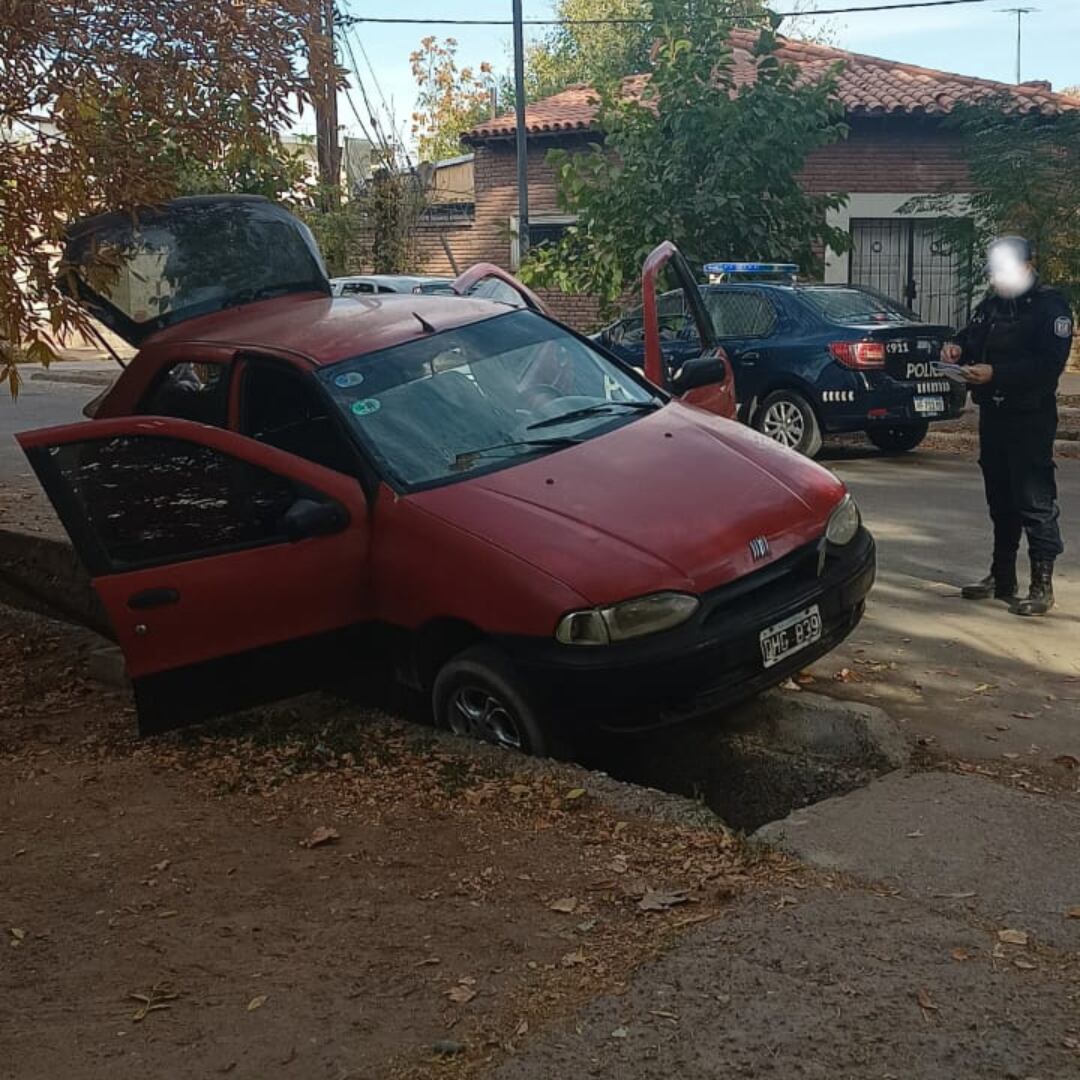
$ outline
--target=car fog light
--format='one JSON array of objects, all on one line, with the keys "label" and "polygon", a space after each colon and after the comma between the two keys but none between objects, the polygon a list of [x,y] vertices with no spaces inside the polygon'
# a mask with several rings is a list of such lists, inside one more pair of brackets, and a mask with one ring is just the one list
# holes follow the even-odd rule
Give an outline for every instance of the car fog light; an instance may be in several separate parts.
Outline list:
[{"label": "car fog light", "polygon": [[830,516],[826,530],[826,538],[829,543],[839,546],[843,546],[851,542],[857,534],[861,524],[861,516],[855,500],[848,493],[842,500]]}]

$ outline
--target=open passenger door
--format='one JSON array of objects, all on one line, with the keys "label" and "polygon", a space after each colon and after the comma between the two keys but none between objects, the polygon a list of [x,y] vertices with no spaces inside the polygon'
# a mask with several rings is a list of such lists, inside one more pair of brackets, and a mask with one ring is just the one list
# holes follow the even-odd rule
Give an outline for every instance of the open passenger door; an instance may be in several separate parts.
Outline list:
[{"label": "open passenger door", "polygon": [[155,732],[317,686],[322,662],[331,660],[338,634],[368,616],[368,511],[358,480],[231,432],[175,418],[125,417],[28,432],[17,437],[87,569],[122,650],[135,691],[141,733]]},{"label": "open passenger door", "polygon": [[[647,258],[642,269],[643,319],[645,354],[644,373],[649,380],[685,401],[732,420],[737,415],[733,375],[727,356],[718,342],[716,331],[690,267],[676,246],[668,240],[656,247]],[[669,265],[683,293],[685,306],[695,325],[700,349],[699,355],[682,361],[674,371],[664,355],[661,344],[657,281],[661,271]]]},{"label": "open passenger door", "polygon": [[451,286],[455,294],[509,303],[518,307],[524,307],[543,314],[548,314],[546,307],[538,296],[509,272],[492,263],[482,262],[470,267],[455,279]]}]

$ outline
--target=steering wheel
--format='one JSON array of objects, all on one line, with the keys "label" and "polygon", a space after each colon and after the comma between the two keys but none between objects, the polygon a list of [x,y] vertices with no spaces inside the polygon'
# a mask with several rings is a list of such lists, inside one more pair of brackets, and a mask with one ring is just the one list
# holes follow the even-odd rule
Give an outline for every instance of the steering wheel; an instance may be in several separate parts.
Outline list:
[{"label": "steering wheel", "polygon": [[526,388],[525,395],[527,406],[531,411],[536,412],[551,404],[555,401],[565,396],[560,390],[551,384],[543,383],[538,383]]}]

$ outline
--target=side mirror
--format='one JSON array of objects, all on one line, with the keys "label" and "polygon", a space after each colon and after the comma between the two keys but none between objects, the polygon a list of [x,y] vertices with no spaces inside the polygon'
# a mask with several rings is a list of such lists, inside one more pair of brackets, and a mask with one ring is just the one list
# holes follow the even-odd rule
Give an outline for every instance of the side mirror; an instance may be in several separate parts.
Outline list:
[{"label": "side mirror", "polygon": [[605,328],[601,334],[601,343],[608,347],[619,344],[625,336],[625,327],[623,322],[619,321]]},{"label": "side mirror", "polygon": [[292,542],[311,537],[330,534],[343,530],[348,523],[348,515],[344,507],[334,501],[322,502],[302,497],[294,502],[286,512],[282,520],[283,530],[288,540]]},{"label": "side mirror", "polygon": [[723,358],[713,354],[688,359],[672,377],[672,389],[675,394],[680,395],[697,388],[722,382],[726,378],[727,368]]}]

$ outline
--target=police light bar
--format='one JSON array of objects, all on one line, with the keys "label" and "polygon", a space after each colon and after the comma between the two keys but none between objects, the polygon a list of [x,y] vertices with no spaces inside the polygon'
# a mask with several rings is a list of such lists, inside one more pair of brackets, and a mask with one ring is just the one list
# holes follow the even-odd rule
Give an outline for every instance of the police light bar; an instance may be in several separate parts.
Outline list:
[{"label": "police light bar", "polygon": [[704,265],[704,270],[707,274],[716,275],[733,273],[752,274],[776,274],[793,275],[798,273],[799,269],[798,264],[790,263],[740,262],[718,262]]}]

